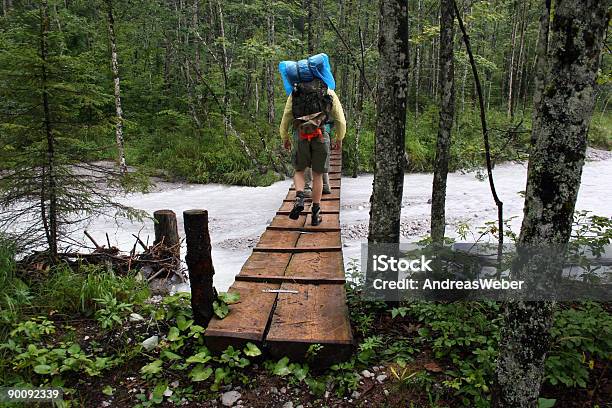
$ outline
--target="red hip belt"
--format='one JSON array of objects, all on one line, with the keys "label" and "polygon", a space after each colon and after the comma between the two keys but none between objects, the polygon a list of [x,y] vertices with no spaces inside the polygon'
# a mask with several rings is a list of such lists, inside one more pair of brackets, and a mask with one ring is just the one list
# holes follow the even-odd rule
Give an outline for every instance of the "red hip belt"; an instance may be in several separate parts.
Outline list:
[{"label": "red hip belt", "polygon": [[317,128],[314,132],[310,133],[299,133],[299,139],[311,141],[313,139],[318,138],[322,138],[323,135],[321,129],[319,128]]}]

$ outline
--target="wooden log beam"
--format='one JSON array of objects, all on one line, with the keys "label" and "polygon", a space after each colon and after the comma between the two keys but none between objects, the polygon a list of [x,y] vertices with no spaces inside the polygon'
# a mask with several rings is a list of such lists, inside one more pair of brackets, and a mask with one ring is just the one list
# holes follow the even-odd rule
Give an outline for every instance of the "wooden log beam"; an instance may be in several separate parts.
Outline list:
[{"label": "wooden log beam", "polygon": [[186,237],[187,251],[185,259],[188,267],[191,289],[191,301],[193,312],[195,322],[201,326],[206,327],[213,316],[213,303],[217,295],[213,285],[213,280],[214,270],[211,253],[211,243],[208,225],[208,212],[205,210],[188,210],[183,212],[184,224]]}]

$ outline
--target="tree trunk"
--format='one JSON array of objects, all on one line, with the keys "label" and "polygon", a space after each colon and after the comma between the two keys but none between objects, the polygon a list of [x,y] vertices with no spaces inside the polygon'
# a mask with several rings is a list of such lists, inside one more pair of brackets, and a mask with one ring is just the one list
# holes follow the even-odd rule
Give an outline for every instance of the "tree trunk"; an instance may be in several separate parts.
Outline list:
[{"label": "tree trunk", "polygon": [[[511,44],[511,52],[509,68],[508,83],[507,118],[513,118],[513,99],[514,77],[514,73],[516,41],[516,36],[519,22],[515,11],[513,20]],[[515,6],[515,9],[518,9],[518,6]]]},{"label": "tree trunk", "polygon": [[[415,118],[418,118],[419,114],[419,96],[420,84],[421,62],[421,51],[420,38],[419,38],[416,45],[415,50],[416,57],[415,60]],[[416,26],[417,35],[420,37],[421,31],[421,20],[422,0],[418,0],[417,7],[417,28]]]},{"label": "tree trunk", "polygon": [[[42,92],[44,119],[43,128],[45,133],[47,145],[46,160],[46,172],[46,177],[43,176],[41,194],[41,216],[46,227],[45,229],[47,241],[51,258],[55,260],[57,258],[58,248],[57,235],[58,237],[58,212],[56,176],[55,138],[52,130],[50,108],[48,85],[48,74],[47,70],[48,50],[49,19],[48,12],[48,4],[47,0],[42,0],[40,9],[41,17],[41,35],[40,39]],[[48,201],[48,214],[46,211],[45,201]]]},{"label": "tree trunk", "polygon": [[9,11],[12,7],[12,0],[3,0],[3,14],[5,17],[7,16]]},{"label": "tree trunk", "polygon": [[537,113],[535,107],[541,104],[544,81],[547,69],[547,60],[549,36],[551,0],[544,0],[539,22],[540,26],[538,41],[538,45],[536,51],[536,62],[534,83],[533,110],[532,124],[531,143],[532,146],[536,143],[536,138],[540,131],[540,117]]},{"label": "tree trunk", "polygon": [[225,43],[226,39],[225,34],[223,10],[220,1],[217,0],[217,6],[219,22],[219,33],[221,40],[222,59],[221,64],[223,79],[224,92],[223,99],[223,108],[224,132],[226,136],[231,125],[231,109],[228,78],[229,72],[229,62]]},{"label": "tree trunk", "polygon": [[522,6],[521,19],[521,24],[519,46],[519,52],[516,73],[515,87],[513,105],[513,112],[518,104],[517,101],[519,101],[521,97],[522,85],[524,69],[525,59],[525,35],[526,27],[528,23],[527,18],[527,8],[528,2],[524,1]]},{"label": "tree trunk", "polygon": [[365,63],[365,48],[363,36],[363,33],[360,26],[359,28],[361,67],[358,85],[357,99],[356,108],[355,141],[353,162],[354,162],[352,177],[356,178],[358,173],[360,160],[359,161],[360,138],[363,116],[364,79]]},{"label": "tree trunk", "polygon": [[120,80],[119,73],[117,52],[115,30],[114,26],[113,7],[112,0],[106,0],[107,8],[109,39],[111,51],[111,67],[114,85],[114,92],[116,116],[116,142],[118,153],[118,161],[121,173],[127,173],[127,168],[125,156],[123,128],[123,114],[121,100]]},{"label": "tree trunk", "polygon": [[408,64],[408,34],[407,3],[402,0],[381,0],[380,5],[378,50],[379,54],[377,102],[377,119],[375,142],[375,165],[368,238],[369,243],[390,243],[399,242],[401,209],[405,163],[405,140],[407,84]]},{"label": "tree trunk", "polygon": [[[267,73],[266,77],[267,81],[267,90],[268,110],[267,119],[269,124],[274,124],[275,120],[275,95],[274,84],[275,66],[274,62],[271,61],[266,64],[267,68]],[[268,47],[275,47],[275,24],[274,11],[270,2],[267,7],[269,8],[267,17],[268,29]]]},{"label": "tree trunk", "polygon": [[442,244],[445,232],[445,208],[446,188],[450,151],[451,134],[454,114],[454,100],[455,96],[454,81],[454,11],[453,0],[442,0],[441,3],[439,67],[440,111],[433,182],[432,191],[431,224],[431,234],[432,242],[436,244]]},{"label": "tree trunk", "polygon": [[[554,19],[552,23],[549,62],[542,99],[535,107],[540,122],[529,162],[523,220],[517,248],[519,259],[513,271],[514,276],[528,281],[536,274],[552,281],[560,271],[562,259],[550,263],[550,257],[526,257],[528,248],[540,248],[565,247],[570,237],[574,210],[579,187],[587,143],[587,132],[594,106],[595,80],[599,65],[604,35],[608,24],[610,0],[557,0],[555,4]],[[550,331],[555,305],[551,302],[513,302],[505,306],[505,323],[499,348],[494,403],[496,407],[537,407],[539,391],[544,375],[544,361],[549,347]]]},{"label": "tree trunk", "polygon": [[312,0],[304,0],[306,8],[307,18],[307,51],[308,55],[312,55],[314,51],[314,42],[312,28],[313,13],[312,6]]}]

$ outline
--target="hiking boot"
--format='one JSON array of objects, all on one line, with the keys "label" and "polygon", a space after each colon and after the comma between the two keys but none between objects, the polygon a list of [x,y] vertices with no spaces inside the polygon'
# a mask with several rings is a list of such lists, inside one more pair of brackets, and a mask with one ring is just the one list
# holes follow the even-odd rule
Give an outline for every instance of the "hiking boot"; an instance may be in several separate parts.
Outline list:
[{"label": "hiking boot", "polygon": [[332,193],[331,189],[329,185],[324,185],[322,190],[322,194],[330,194]]},{"label": "hiking boot", "polygon": [[297,220],[304,209],[304,192],[302,191],[297,191],[296,194],[296,198],[294,204],[294,206],[289,215],[289,219]]},{"label": "hiking boot", "polygon": [[312,207],[312,214],[311,225],[314,226],[318,226],[322,220],[322,218],[320,215],[320,205],[318,204],[314,204],[313,202]]},{"label": "hiking boot", "polygon": [[305,188],[304,192],[304,196],[305,198],[309,198],[312,197],[312,191],[309,187]]}]

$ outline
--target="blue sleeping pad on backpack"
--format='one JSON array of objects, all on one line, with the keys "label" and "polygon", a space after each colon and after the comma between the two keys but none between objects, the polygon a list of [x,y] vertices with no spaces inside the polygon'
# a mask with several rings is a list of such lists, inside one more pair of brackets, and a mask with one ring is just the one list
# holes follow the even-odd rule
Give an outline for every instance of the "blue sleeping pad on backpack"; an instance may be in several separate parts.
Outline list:
[{"label": "blue sleeping pad on backpack", "polygon": [[335,90],[335,81],[332,73],[328,55],[324,53],[321,53],[299,61],[281,61],[279,65],[279,69],[287,96],[292,93],[294,84],[304,82],[310,82],[315,78],[319,78],[326,84],[329,89]]}]

